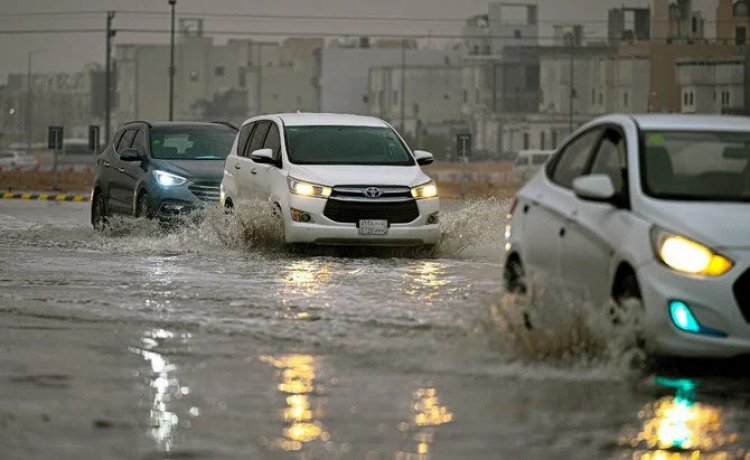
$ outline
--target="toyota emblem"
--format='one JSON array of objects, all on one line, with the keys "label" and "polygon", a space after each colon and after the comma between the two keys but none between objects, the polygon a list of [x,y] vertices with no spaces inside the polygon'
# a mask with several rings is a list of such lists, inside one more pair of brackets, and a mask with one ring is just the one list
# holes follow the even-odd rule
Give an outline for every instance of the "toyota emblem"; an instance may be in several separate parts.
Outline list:
[{"label": "toyota emblem", "polygon": [[369,198],[375,199],[376,198],[380,198],[383,194],[382,190],[376,187],[369,187],[364,191],[364,195]]}]

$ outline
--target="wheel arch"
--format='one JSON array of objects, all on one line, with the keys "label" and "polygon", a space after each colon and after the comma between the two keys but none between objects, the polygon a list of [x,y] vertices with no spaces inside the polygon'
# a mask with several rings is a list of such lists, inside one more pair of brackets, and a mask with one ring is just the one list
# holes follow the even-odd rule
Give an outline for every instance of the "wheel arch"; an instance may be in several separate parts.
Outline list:
[{"label": "wheel arch", "polygon": [[640,287],[636,270],[630,262],[624,260],[619,262],[613,276],[610,291],[611,297],[616,299],[623,294],[623,282],[630,276],[632,276]]}]

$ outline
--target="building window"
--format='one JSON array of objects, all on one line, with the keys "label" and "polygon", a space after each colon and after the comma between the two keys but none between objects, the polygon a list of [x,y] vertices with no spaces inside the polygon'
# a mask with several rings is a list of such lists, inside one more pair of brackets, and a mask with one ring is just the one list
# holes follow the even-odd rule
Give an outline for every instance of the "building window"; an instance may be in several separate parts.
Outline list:
[{"label": "building window", "polygon": [[694,106],[694,92],[691,91],[689,94],[689,104],[690,106]]},{"label": "building window", "polygon": [[546,133],[543,131],[541,131],[540,134],[540,149],[545,150],[546,148]]},{"label": "building window", "polygon": [[736,27],[735,32],[735,41],[736,45],[745,45],[747,41],[747,31],[746,27],[742,26],[738,27]]},{"label": "building window", "polygon": [[225,74],[225,68],[222,64],[222,66],[216,66],[214,70],[214,76],[219,77],[223,77]]},{"label": "building window", "polygon": [[683,105],[686,106],[688,105],[688,93],[686,90],[683,94]]},{"label": "building window", "polygon": [[557,149],[558,143],[558,135],[557,131],[553,130],[552,131],[551,133],[552,137],[552,147],[553,149]]},{"label": "building window", "polygon": [[750,9],[747,0],[739,0],[734,3],[733,9],[733,15],[736,17],[747,17],[750,13]]},{"label": "building window", "polygon": [[399,104],[398,103],[398,99],[399,95],[397,90],[396,92],[394,89],[393,94],[393,98],[392,96],[393,101],[393,105]]},{"label": "building window", "polygon": [[468,102],[468,92],[465,88],[463,91],[463,100],[464,104],[467,104]]},{"label": "building window", "polygon": [[523,148],[524,150],[528,150],[529,148],[529,134],[530,133],[526,132],[523,135]]},{"label": "building window", "polygon": [[624,92],[623,97],[624,108],[629,108],[629,94],[628,92]]},{"label": "building window", "polygon": [[514,29],[514,37],[515,39],[519,39],[522,38],[522,34],[521,30],[516,29],[515,31]]},{"label": "building window", "polygon": [[238,80],[238,86],[243,89],[246,85],[246,71],[244,67],[240,67],[239,69]]}]

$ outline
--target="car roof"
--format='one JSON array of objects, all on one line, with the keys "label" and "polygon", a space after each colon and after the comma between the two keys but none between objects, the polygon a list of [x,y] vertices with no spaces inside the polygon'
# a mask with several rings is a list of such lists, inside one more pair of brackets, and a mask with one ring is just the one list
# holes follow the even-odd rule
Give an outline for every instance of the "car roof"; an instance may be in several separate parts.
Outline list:
[{"label": "car roof", "polygon": [[667,114],[648,114],[644,115],[632,115],[633,118],[642,130],[668,130],[691,131],[750,131],[750,118],[739,116],[713,115],[668,114]]},{"label": "car roof", "polygon": [[286,126],[350,126],[373,127],[388,127],[387,123],[380,119],[375,117],[347,114],[321,113],[283,113],[274,115],[279,117]]},{"label": "car roof", "polygon": [[134,120],[123,124],[120,128],[126,127],[129,125],[145,124],[152,128],[171,127],[222,127],[231,129],[228,125],[222,122],[203,122],[181,121],[158,121],[154,122],[139,120]]}]

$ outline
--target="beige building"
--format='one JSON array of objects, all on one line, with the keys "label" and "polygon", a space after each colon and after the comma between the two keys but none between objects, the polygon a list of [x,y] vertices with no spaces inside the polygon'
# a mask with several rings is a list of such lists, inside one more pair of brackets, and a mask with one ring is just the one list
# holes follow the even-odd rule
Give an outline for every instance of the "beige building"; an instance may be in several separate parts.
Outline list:
[{"label": "beige building", "polygon": [[737,113],[743,111],[744,101],[744,58],[738,57],[734,58],[693,60],[686,59],[677,61],[677,80],[681,95],[681,108],[683,113]]},{"label": "beige building", "polygon": [[746,45],[750,39],[748,35],[750,32],[750,0],[719,0],[719,5],[717,9],[717,39],[724,43],[729,44]]}]

